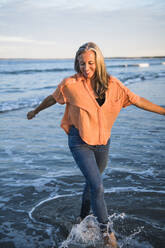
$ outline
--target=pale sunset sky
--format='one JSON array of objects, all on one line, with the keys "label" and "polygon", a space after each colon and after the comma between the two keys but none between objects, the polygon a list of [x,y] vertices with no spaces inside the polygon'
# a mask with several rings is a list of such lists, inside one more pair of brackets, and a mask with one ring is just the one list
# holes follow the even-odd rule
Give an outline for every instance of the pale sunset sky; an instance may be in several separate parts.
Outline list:
[{"label": "pale sunset sky", "polygon": [[91,41],[95,42],[101,49],[105,57],[136,56],[165,56],[165,1],[163,0],[71,0],[0,0],[0,58],[73,58],[79,46],[86,42]]}]

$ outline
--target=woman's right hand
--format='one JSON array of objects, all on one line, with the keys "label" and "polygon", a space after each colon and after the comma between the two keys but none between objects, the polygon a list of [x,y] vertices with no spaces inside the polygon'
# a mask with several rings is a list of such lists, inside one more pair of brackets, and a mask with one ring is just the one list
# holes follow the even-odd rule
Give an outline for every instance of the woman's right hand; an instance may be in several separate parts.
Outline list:
[{"label": "woman's right hand", "polygon": [[44,99],[40,104],[41,105],[39,105],[33,110],[27,113],[27,119],[29,120],[35,117],[35,115],[36,115],[41,111],[55,104],[56,102],[56,101],[52,95],[50,95]]},{"label": "woman's right hand", "polygon": [[36,114],[34,110],[33,110],[27,113],[27,119],[29,120],[35,117]]}]

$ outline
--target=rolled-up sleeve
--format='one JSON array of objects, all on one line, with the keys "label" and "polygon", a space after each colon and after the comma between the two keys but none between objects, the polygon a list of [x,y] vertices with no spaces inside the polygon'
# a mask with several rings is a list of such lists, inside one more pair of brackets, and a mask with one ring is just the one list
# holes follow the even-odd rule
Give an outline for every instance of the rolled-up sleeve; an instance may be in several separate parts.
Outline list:
[{"label": "rolled-up sleeve", "polygon": [[65,104],[66,102],[66,98],[63,90],[64,86],[64,83],[66,82],[62,81],[58,86],[55,91],[54,91],[52,95],[56,101],[60,104]]},{"label": "rolled-up sleeve", "polygon": [[122,101],[123,99],[122,103],[122,107],[124,108],[132,104],[136,104],[139,100],[140,98],[141,97],[137,95],[124,85],[120,80],[116,79],[116,81],[120,87],[120,88],[122,91],[122,99],[123,97]]},{"label": "rolled-up sleeve", "polygon": [[136,104],[139,100],[140,97],[134,93],[126,87],[124,85],[124,90],[125,98],[124,96],[123,106],[124,108],[132,104]]}]

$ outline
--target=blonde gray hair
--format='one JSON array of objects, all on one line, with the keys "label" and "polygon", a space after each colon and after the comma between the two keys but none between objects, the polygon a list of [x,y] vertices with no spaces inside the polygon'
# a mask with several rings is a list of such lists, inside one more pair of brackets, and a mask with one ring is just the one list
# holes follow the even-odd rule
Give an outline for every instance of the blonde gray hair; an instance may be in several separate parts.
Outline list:
[{"label": "blonde gray hair", "polygon": [[103,97],[105,93],[108,88],[109,75],[107,72],[106,67],[102,53],[98,46],[94,43],[92,42],[88,42],[81,46],[76,53],[74,65],[74,68],[76,72],[81,73],[79,63],[79,59],[78,59],[81,54],[87,51],[92,51],[95,53],[95,57],[96,69],[95,76],[92,80],[92,86],[95,92],[98,97],[103,98]]}]

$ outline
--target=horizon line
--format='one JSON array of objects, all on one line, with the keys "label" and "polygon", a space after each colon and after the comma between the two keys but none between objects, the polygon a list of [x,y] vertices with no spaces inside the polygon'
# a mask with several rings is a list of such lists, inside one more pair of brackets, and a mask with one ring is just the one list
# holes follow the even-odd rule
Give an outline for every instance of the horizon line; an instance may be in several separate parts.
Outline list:
[{"label": "horizon line", "polygon": [[[124,59],[139,58],[165,58],[165,55],[160,55],[162,56],[157,55],[155,56],[105,56],[104,59]],[[70,60],[75,58],[73,57],[74,58],[69,57],[59,58],[38,58],[40,57],[36,58],[38,57],[34,58],[29,58],[31,57],[27,58],[25,57],[17,58],[19,57],[11,58],[12,57],[5,58],[1,57],[3,58],[0,58],[0,60],[13,60],[11,59],[16,60],[16,59],[19,60],[19,59],[22,60],[20,59],[25,60],[57,60],[70,59]]]}]

